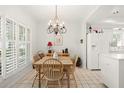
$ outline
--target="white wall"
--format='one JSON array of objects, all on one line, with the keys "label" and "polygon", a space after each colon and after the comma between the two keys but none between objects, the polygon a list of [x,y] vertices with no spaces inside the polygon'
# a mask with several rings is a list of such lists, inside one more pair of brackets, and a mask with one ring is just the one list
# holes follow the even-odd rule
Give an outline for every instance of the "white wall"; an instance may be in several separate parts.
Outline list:
[{"label": "white wall", "polygon": [[[53,50],[59,51],[63,49],[68,48],[70,53],[73,58],[74,55],[78,55],[81,56],[80,46],[82,45],[80,44],[81,34],[82,27],[81,26],[81,22],[71,21],[64,21],[65,25],[67,28],[67,32],[64,34],[62,34],[63,38],[63,44],[62,46],[58,46],[52,47],[55,49]],[[39,24],[38,41],[38,49],[42,50],[43,52],[47,52],[47,43],[49,39],[47,32],[48,22],[43,22]]]},{"label": "white wall", "polygon": [[0,6],[0,16],[5,16],[13,19],[18,22],[27,26],[31,29],[32,33],[32,37],[31,35],[32,39],[32,53],[34,54],[37,50],[37,38],[36,40],[37,34],[36,35],[37,31],[37,26],[36,28],[37,24],[35,21],[28,13],[24,12],[24,8],[20,6]]},{"label": "white wall", "polygon": [[[30,27],[32,31],[32,52],[34,55],[37,51],[42,50],[43,52],[47,52],[47,43],[49,40],[48,35],[46,31],[47,31],[48,23],[48,21],[43,21],[40,23],[39,24],[34,21],[36,20],[32,18],[29,14],[24,11],[24,8],[21,8],[17,6],[0,6],[0,15],[5,16],[7,16],[17,21]],[[86,63],[86,23],[83,23],[78,21],[70,20],[72,21],[68,20],[69,21],[62,20],[64,21],[67,28],[67,33],[66,33],[62,35],[63,37],[63,44],[62,46],[58,46],[54,47],[54,50],[59,51],[65,48],[68,48],[70,53],[72,57],[75,55],[79,55],[81,58],[83,62],[83,66],[85,67]],[[83,44],[80,44],[80,39],[83,39]]]},{"label": "white wall", "polygon": [[[35,22],[35,18],[34,20],[33,17],[24,11],[24,8],[21,8],[24,6],[20,7],[22,6],[17,7],[19,6],[0,6],[0,15],[5,16],[7,16],[17,21],[30,27],[32,31],[32,52],[34,55],[37,51],[42,50],[43,52],[47,52],[47,43],[49,39],[47,38],[49,37],[46,31],[48,26],[48,21],[43,21],[40,23]],[[71,20],[72,21],[67,20],[69,21],[62,20],[64,21],[67,28],[67,33],[62,35],[63,37],[63,45],[61,46],[57,46],[53,48],[58,51],[65,48],[68,48],[71,55],[71,56],[78,55],[80,56],[83,62],[83,66],[86,67],[86,22],[82,22]],[[80,39],[83,39],[83,44],[80,44]]]},{"label": "white wall", "polygon": [[81,31],[81,35],[80,36],[83,40],[83,44],[81,44],[80,48],[82,63],[83,61],[83,67],[86,68],[86,57],[87,59],[86,52],[86,32],[87,28],[86,30],[87,26],[86,28],[86,22],[82,22],[81,28],[82,26]]}]

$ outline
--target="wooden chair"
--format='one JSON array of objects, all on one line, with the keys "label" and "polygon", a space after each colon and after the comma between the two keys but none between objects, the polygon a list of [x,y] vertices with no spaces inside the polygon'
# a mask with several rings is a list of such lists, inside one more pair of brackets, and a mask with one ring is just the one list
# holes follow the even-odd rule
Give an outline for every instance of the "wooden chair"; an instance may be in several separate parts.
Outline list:
[{"label": "wooden chair", "polygon": [[[74,76],[75,72],[76,64],[79,57],[80,56],[75,56],[75,57],[74,61],[72,58],[73,66],[71,66],[68,70],[68,74],[73,76],[74,81],[75,81],[76,86],[77,88],[77,83],[75,78],[75,74]],[[65,74],[67,70],[65,68],[64,73]],[[63,74],[63,76],[64,76],[64,75]]]},{"label": "wooden chair", "polygon": [[41,59],[39,55],[37,54],[36,53],[33,57],[33,58],[32,66],[34,70],[35,66],[33,64],[34,63]]},{"label": "wooden chair", "polygon": [[44,53],[39,53],[40,58],[42,59],[45,55]]},{"label": "wooden chair", "polygon": [[61,85],[60,81],[63,75],[63,66],[62,62],[59,61],[59,60],[51,58],[51,59],[46,60],[43,64],[43,69],[44,77],[46,80],[46,86],[48,86],[48,82],[50,81],[54,82],[52,81],[58,81],[59,87],[61,87]]},{"label": "wooden chair", "polygon": [[[33,65],[33,67],[36,71],[36,75],[34,77],[33,84],[32,82],[32,87],[33,87],[36,80],[39,75],[39,69],[38,66]],[[33,56],[33,63],[34,63],[41,59],[39,55],[37,54]],[[40,78],[43,78],[43,70],[41,69],[40,73],[41,72],[40,74],[42,74],[42,77]]]},{"label": "wooden chair", "polygon": [[[36,75],[34,77],[33,84],[32,82],[32,87],[34,87],[34,84],[36,80],[39,75],[39,68],[38,66],[35,67],[36,71]],[[40,74],[42,74],[41,79],[42,80],[44,76],[44,75],[42,68],[40,72],[42,72]]]}]

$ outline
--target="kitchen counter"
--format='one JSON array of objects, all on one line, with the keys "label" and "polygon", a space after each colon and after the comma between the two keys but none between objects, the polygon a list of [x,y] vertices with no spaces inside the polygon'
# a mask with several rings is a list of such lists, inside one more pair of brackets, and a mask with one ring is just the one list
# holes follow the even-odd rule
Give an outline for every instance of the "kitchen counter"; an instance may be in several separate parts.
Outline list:
[{"label": "kitchen counter", "polygon": [[107,54],[101,54],[101,55],[115,59],[122,60],[124,60],[124,54],[111,53]]}]

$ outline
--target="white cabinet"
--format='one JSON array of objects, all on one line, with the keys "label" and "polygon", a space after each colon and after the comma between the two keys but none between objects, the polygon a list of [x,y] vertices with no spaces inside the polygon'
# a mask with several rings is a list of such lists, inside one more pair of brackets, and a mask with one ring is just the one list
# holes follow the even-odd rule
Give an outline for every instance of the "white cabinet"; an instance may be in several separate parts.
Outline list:
[{"label": "white cabinet", "polygon": [[[100,60],[102,64],[101,65],[101,71],[103,75],[104,84],[111,88],[116,88],[123,87],[124,89],[124,73],[123,75],[124,71],[124,54],[123,56],[119,54],[101,54],[100,56]],[[119,57],[120,56],[122,57]]]}]

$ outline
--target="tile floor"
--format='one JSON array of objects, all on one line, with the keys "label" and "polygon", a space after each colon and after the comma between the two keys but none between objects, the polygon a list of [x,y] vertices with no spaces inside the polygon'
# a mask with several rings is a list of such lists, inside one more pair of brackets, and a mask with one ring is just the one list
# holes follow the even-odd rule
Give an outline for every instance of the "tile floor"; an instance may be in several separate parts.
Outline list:
[{"label": "tile floor", "polygon": [[[100,71],[92,71],[80,68],[76,68],[75,77],[76,77],[77,85],[78,88],[103,88],[107,87],[102,83],[103,78],[102,80],[102,76]],[[12,85],[8,87],[15,88],[31,88],[32,86],[32,84],[33,78],[35,74],[35,70],[31,70],[31,71],[22,77],[13,84],[14,85]],[[58,82],[49,82],[48,87],[51,88],[51,87],[54,88],[59,87],[57,83]],[[62,82],[62,88],[67,88],[67,83],[66,76]],[[69,87],[74,88],[76,87],[76,85],[73,79],[71,79],[71,84],[70,84],[71,86]],[[34,88],[38,88],[38,81],[36,81],[34,87]],[[43,84],[44,86],[44,82],[42,82],[42,87],[44,87]]]}]

